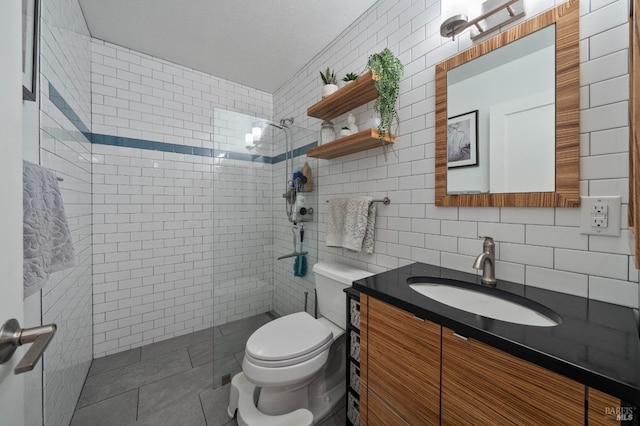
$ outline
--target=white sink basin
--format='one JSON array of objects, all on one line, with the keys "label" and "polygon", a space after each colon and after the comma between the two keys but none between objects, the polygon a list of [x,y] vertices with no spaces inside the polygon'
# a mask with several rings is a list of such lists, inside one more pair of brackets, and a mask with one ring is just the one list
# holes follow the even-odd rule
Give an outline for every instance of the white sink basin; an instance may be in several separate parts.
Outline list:
[{"label": "white sink basin", "polygon": [[[433,282],[417,282],[410,279],[410,287],[415,291],[431,299],[455,308],[482,316],[513,323],[532,326],[547,327],[556,326],[562,322],[560,316],[548,308],[533,301],[513,294],[490,288],[482,287],[478,284],[468,284],[446,279],[438,279]],[[478,286],[477,290],[469,287]]]}]

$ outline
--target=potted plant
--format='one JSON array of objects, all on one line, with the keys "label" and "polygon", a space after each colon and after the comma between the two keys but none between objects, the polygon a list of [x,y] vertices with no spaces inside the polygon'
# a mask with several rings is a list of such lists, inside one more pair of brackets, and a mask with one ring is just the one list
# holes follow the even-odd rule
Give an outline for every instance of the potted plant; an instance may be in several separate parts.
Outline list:
[{"label": "potted plant", "polygon": [[399,82],[404,70],[404,67],[397,57],[386,47],[382,52],[370,55],[366,67],[366,71],[371,71],[372,75],[378,95],[374,105],[375,112],[379,114],[380,121],[378,125],[379,136],[382,144],[384,147],[384,137],[393,135],[392,126],[394,119],[396,123],[396,131],[399,124],[399,119],[396,107],[396,102],[399,95]]},{"label": "potted plant", "polygon": [[324,74],[321,70],[320,73],[321,77],[324,84],[322,91],[322,99],[334,93],[338,90],[336,75],[328,66]]},{"label": "potted plant", "polygon": [[340,132],[340,136],[349,136],[351,133],[351,131],[349,127],[345,126],[341,128]]},{"label": "potted plant", "polygon": [[345,82],[345,85],[350,83],[354,81],[358,78],[358,75],[354,73],[347,73],[342,79],[343,82]]}]

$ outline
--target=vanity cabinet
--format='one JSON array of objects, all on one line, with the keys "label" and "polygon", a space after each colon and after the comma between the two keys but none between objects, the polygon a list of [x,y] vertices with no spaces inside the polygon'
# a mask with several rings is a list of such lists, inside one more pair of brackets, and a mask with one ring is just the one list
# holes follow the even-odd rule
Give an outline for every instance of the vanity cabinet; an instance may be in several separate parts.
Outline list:
[{"label": "vanity cabinet", "polygon": [[[307,109],[307,116],[330,120],[377,98],[378,93],[372,76],[370,72],[360,76],[353,82],[346,85],[333,94],[328,96]],[[315,158],[330,159],[345,155],[370,149],[381,145],[377,129],[365,129],[349,136],[343,137],[308,150],[306,156]],[[395,136],[385,136],[385,144],[394,144]]]},{"label": "vanity cabinet", "polygon": [[360,342],[359,422],[364,425],[547,425],[609,425],[632,424],[619,421],[637,416],[636,410],[625,408],[619,399],[515,356],[430,321],[421,319],[406,311],[360,292]]},{"label": "vanity cabinet", "polygon": [[522,424],[585,425],[585,386],[546,369],[508,354],[478,341],[458,335],[452,330],[442,327],[442,406],[441,425],[483,424],[502,425]]},{"label": "vanity cabinet", "polygon": [[360,349],[361,375],[360,381],[361,393],[361,422],[370,425],[399,424],[422,425],[438,424],[439,420],[440,376],[440,326],[431,322],[422,320],[405,311],[365,295],[361,295],[361,345]]}]

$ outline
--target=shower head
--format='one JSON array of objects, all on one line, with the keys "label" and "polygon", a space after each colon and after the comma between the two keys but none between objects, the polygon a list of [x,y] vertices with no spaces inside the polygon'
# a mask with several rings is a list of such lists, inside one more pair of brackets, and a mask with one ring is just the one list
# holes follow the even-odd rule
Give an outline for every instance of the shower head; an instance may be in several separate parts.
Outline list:
[{"label": "shower head", "polygon": [[279,125],[272,122],[267,122],[266,124],[268,125],[282,130],[283,128],[284,130],[284,127]]},{"label": "shower head", "polygon": [[280,126],[284,128],[288,128],[289,127],[293,124],[294,120],[294,118],[292,117],[290,118],[285,118],[280,120]]}]

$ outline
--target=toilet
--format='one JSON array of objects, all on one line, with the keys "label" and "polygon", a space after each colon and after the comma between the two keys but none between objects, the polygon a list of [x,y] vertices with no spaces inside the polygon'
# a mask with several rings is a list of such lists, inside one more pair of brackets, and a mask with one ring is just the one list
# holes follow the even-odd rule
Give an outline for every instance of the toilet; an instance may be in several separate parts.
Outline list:
[{"label": "toilet", "polygon": [[345,394],[346,298],[343,290],[355,281],[373,274],[340,263],[318,262],[313,267],[316,285],[318,314],[317,319],[305,312],[300,312],[284,316],[267,323],[254,332],[247,341],[242,369],[232,380],[229,405],[227,411],[230,418],[237,414],[237,421],[240,426],[274,426],[291,425],[300,426],[316,424],[332,412]]}]

